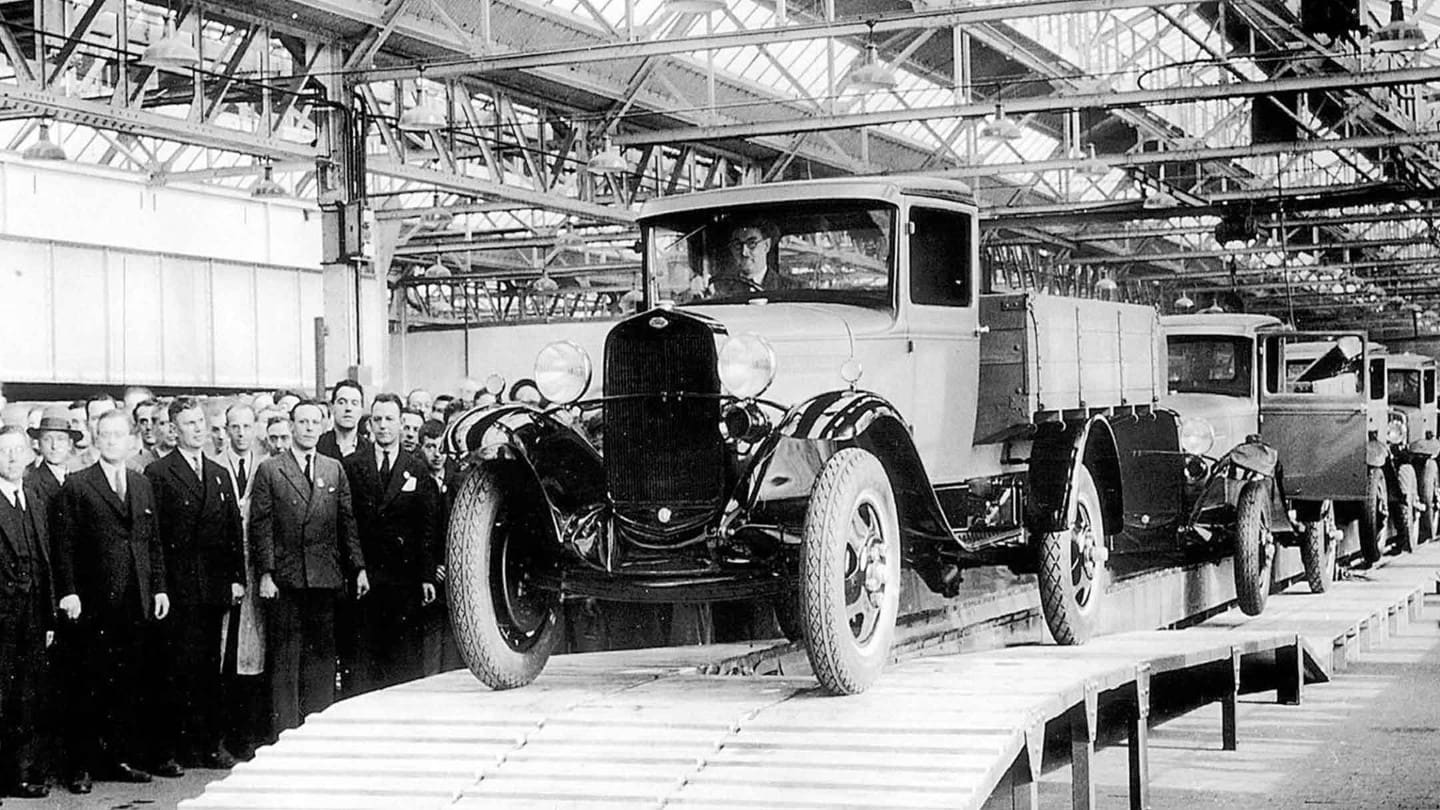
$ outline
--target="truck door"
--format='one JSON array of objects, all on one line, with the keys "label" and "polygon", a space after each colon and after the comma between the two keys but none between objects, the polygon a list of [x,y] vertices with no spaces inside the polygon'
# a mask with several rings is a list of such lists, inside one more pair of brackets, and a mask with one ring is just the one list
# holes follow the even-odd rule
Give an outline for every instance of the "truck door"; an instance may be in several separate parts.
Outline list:
[{"label": "truck door", "polygon": [[915,200],[907,209],[903,238],[906,275],[900,310],[905,313],[912,358],[914,440],[934,484],[951,483],[975,474],[972,438],[975,427],[976,383],[979,369],[978,294],[976,287],[976,253],[978,226],[971,212],[946,206],[942,200]]},{"label": "truck door", "polygon": [[1289,332],[1264,336],[1261,355],[1262,387],[1260,406],[1260,436],[1279,451],[1286,491],[1293,497],[1309,501],[1328,499],[1345,501],[1362,500],[1365,496],[1369,398],[1369,372],[1365,336],[1357,333]]}]

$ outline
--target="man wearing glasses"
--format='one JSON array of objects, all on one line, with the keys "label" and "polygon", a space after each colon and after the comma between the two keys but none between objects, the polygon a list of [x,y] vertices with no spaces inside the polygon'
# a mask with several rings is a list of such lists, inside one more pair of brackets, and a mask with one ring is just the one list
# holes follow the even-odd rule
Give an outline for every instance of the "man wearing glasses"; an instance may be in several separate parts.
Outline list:
[{"label": "man wearing glasses", "polygon": [[792,289],[796,284],[778,270],[777,244],[780,230],[768,220],[741,221],[733,226],[721,260],[722,267],[716,271],[711,283],[715,296],[741,295],[767,290]]}]

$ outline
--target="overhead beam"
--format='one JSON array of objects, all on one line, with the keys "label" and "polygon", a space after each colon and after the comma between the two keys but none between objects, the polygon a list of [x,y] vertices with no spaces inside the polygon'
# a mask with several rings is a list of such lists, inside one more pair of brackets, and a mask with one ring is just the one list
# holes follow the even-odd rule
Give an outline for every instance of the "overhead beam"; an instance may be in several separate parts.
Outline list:
[{"label": "overhead beam", "polygon": [[[415,78],[422,74],[427,78],[482,75],[488,73],[668,56],[700,51],[756,47],[788,42],[868,36],[872,27],[875,34],[926,28],[944,28],[981,23],[1089,12],[1194,4],[1200,0],[1041,0],[956,9],[941,9],[840,20],[685,37],[680,39],[637,42],[623,42],[510,54],[424,61],[402,67],[382,68],[360,72],[357,79],[368,82]],[[332,6],[339,0],[304,0],[307,5],[322,7]]]},{"label": "overhead beam", "polygon": [[1400,239],[1355,240],[1348,242],[1333,242],[1314,244],[1257,245],[1231,248],[1184,250],[1168,252],[1147,253],[1139,252],[1120,255],[1076,258],[1069,259],[1066,263],[1073,266],[1087,266],[1149,263],[1163,261],[1178,261],[1207,258],[1224,258],[1234,256],[1345,250],[1361,250],[1375,248],[1430,244],[1424,237],[1409,237]]},{"label": "overhead beam", "polygon": [[635,215],[627,209],[600,205],[566,197],[503,184],[480,178],[399,163],[392,160],[372,160],[366,164],[370,173],[472,196],[517,202],[532,208],[575,215],[589,220],[629,225],[635,222]]},{"label": "overhead beam", "polygon": [[16,110],[78,124],[275,159],[313,161],[322,153],[314,146],[255,135],[246,132],[193,122],[140,109],[126,108],[38,90],[0,84],[0,110]]},{"label": "overhead beam", "polygon": [[[1408,68],[1311,75],[1213,85],[1199,85],[1100,93],[1081,93],[1009,99],[1003,105],[1008,115],[1017,116],[1085,109],[1113,109],[1140,106],[1155,106],[1224,99],[1247,98],[1287,93],[1422,84],[1440,80],[1440,67]],[[613,141],[624,146],[747,138],[869,127],[941,119],[980,119],[995,113],[995,102],[943,105],[825,116],[769,120],[749,123],[683,127],[617,136]]]}]

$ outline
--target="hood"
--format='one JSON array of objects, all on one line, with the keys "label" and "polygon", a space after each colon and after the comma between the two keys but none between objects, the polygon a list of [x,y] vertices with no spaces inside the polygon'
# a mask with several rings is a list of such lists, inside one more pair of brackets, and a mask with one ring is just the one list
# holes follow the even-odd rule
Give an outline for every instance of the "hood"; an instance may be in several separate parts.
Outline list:
[{"label": "hood", "polygon": [[878,371],[903,344],[884,339],[894,333],[894,319],[891,312],[844,305],[785,302],[779,303],[682,307],[680,311],[712,318],[722,324],[729,335],[753,333],[763,337],[774,349],[777,362],[776,379],[763,397],[786,405],[793,404],[823,391],[848,387],[840,373],[841,366],[853,355],[861,364],[864,374],[860,382],[861,387],[875,380]]},{"label": "hood", "polygon": [[1160,402],[1161,406],[1175,411],[1182,418],[1202,418],[1209,422],[1215,432],[1215,442],[1208,456],[1219,457],[1243,441],[1247,435],[1257,433],[1259,429],[1258,406],[1253,398],[1216,394],[1192,393],[1167,394]]}]

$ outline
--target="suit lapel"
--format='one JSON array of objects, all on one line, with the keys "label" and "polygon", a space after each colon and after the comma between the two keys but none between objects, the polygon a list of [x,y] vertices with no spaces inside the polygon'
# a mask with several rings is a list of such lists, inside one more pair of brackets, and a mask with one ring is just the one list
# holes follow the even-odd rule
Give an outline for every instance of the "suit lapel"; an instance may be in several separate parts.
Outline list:
[{"label": "suit lapel", "polygon": [[399,492],[405,480],[404,472],[408,466],[408,454],[402,449],[397,449],[392,459],[391,474],[389,480],[380,484],[384,487],[381,505],[386,506],[394,499]]},{"label": "suit lapel", "polygon": [[311,487],[305,479],[303,471],[293,453],[286,450],[280,458],[280,469],[281,473],[302,498],[309,502],[312,496]]},{"label": "suit lapel", "polygon": [[41,559],[46,566],[50,565],[48,542],[48,525],[46,531],[41,532],[41,523],[42,517],[36,505],[41,502],[39,488],[38,486],[31,486],[27,488],[22,486],[26,500],[26,517],[30,520],[36,547],[38,548]]},{"label": "suit lapel", "polygon": [[20,539],[23,532],[22,521],[25,517],[10,502],[7,497],[0,495],[0,522],[0,527],[13,554],[18,559],[20,555]]},{"label": "suit lapel", "polygon": [[[180,451],[176,450],[168,456],[170,474],[193,494],[197,497],[203,498],[204,492],[203,485],[188,461]],[[204,462],[202,457],[201,469],[204,470]]]},{"label": "suit lapel", "polygon": [[[127,505],[115,494],[103,469],[98,462],[77,473],[71,473],[79,476],[100,495],[102,499],[122,516],[128,515]],[[126,485],[128,498],[130,487],[127,473]]]},{"label": "suit lapel", "polygon": [[322,493],[336,486],[335,476],[341,467],[340,462],[334,462],[332,472],[332,465],[321,460],[334,461],[317,452],[314,459],[314,480],[313,493],[307,506],[306,517],[307,521],[319,508],[321,504],[325,499]]}]

